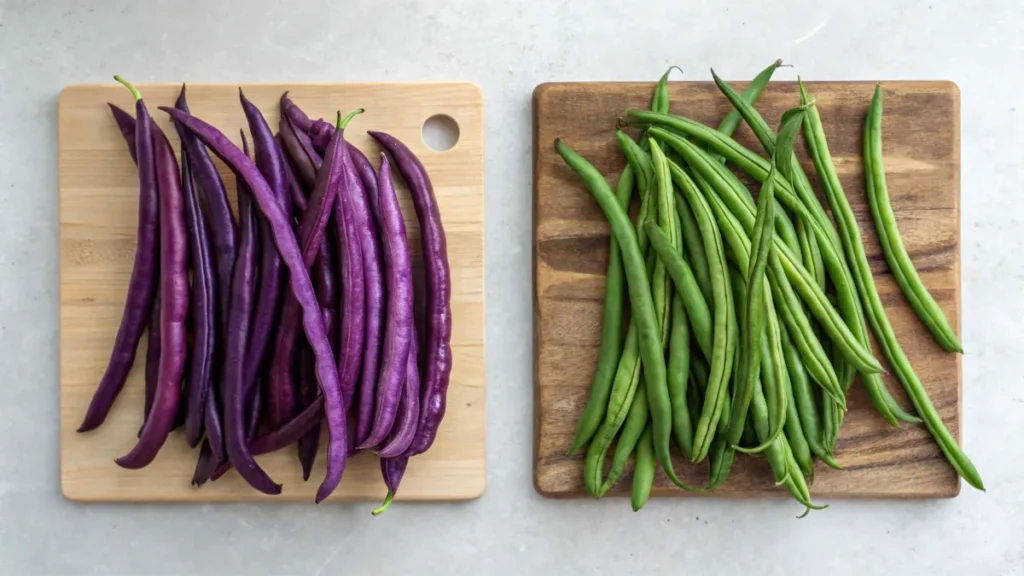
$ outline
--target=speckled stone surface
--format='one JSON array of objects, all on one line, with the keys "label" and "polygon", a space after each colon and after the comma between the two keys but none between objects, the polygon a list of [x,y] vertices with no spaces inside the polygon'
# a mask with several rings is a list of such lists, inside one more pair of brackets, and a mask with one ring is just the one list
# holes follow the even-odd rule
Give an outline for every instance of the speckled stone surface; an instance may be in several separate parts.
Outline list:
[{"label": "speckled stone surface", "polygon": [[[1024,436],[1024,374],[1017,359],[1024,343],[1022,172],[1024,121],[1020,67],[1024,13],[1015,2],[863,1],[855,3],[800,0],[691,3],[651,0],[630,9],[624,2],[514,1],[375,2],[147,1],[0,0],[0,394],[0,574],[511,574],[678,573],[697,574],[1024,574],[1024,460],[1018,439]],[[729,78],[747,78],[778,56],[796,65],[796,72],[813,79],[952,79],[962,90],[962,221],[964,384],[964,442],[990,490],[985,495],[967,488],[953,501],[838,501],[828,510],[798,521],[799,507],[785,501],[655,499],[638,515],[623,501],[550,501],[537,496],[532,485],[531,90],[540,82],[556,80],[651,80],[672,63],[705,80],[709,65]],[[106,81],[115,72],[137,81],[359,81],[468,80],[483,86],[486,109],[488,487],[483,499],[463,504],[403,504],[374,519],[368,503],[333,505],[75,505],[61,498],[58,479],[58,339],[56,101],[60,89],[71,82]]]}]

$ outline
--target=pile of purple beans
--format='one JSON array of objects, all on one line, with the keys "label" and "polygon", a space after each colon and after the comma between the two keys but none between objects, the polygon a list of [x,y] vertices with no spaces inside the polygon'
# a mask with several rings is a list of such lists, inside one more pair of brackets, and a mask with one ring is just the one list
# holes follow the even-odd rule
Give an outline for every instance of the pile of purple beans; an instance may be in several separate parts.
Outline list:
[{"label": "pile of purple beans", "polygon": [[[139,173],[139,203],[137,249],[122,318],[108,365],[78,432],[92,431],[104,422],[132,367],[142,334],[147,332],[144,419],[135,447],[115,463],[134,470],[150,465],[173,430],[182,426],[189,446],[200,449],[192,482],[197,488],[234,468],[255,489],[274,496],[282,491],[253,457],[295,445],[304,478],[308,479],[320,445],[321,423],[326,422],[326,473],[315,498],[320,503],[340,485],[348,456],[360,450],[377,452],[388,495],[376,514],[390,506],[410,458],[430,448],[444,415],[451,364],[451,284],[445,236],[432,184],[423,165],[405,145],[386,133],[368,131],[384,150],[377,170],[360,150],[345,141],[344,129],[361,109],[332,123],[311,119],[284,94],[280,100],[280,126],[275,135],[258,108],[238,92],[252,141],[253,156],[243,129],[241,150],[214,127],[189,113],[184,85],[174,107],[158,108],[171,116],[181,141],[180,162],[166,136],[152,120],[140,94],[129,82],[114,77],[133,92],[136,115],[109,104]],[[395,165],[408,186],[419,223],[425,278],[424,302],[414,302],[411,253],[390,166]],[[237,178],[237,218],[210,153],[220,157]],[[418,328],[414,320],[414,306],[426,311]]]}]

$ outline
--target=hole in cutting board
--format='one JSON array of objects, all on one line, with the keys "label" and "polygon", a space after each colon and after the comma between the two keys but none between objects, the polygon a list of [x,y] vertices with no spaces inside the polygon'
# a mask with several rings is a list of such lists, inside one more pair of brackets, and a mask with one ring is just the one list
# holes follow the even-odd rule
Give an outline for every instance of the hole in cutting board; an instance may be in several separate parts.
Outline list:
[{"label": "hole in cutting board", "polygon": [[458,142],[460,133],[458,124],[454,119],[447,115],[441,114],[437,114],[428,118],[424,123],[422,130],[422,137],[425,144],[433,150],[441,152],[447,151],[453,148]]}]

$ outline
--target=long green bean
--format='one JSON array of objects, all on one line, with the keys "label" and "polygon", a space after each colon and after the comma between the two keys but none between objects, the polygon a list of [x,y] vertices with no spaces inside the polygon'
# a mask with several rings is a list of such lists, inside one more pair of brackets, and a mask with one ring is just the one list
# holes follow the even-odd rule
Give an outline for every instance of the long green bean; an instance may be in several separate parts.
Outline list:
[{"label": "long green bean", "polygon": [[598,497],[604,496],[618,480],[624,470],[629,458],[633,453],[646,427],[648,427],[650,414],[646,391],[644,386],[640,386],[637,390],[620,434],[617,439],[611,466],[608,475],[597,492]]},{"label": "long green bean", "polygon": [[[623,342],[624,294],[625,279],[621,256],[617,242],[613,235],[609,241],[609,257],[602,320],[601,342],[599,350],[598,360],[591,387],[589,397],[578,422],[576,432],[568,455],[573,455],[592,438],[600,426],[605,414]],[[615,190],[616,200],[623,209],[627,207],[632,194],[634,177],[631,167],[627,166],[623,171]]]},{"label": "long green bean", "polygon": [[766,278],[765,272],[773,235],[773,226],[765,223],[774,221],[774,185],[770,179],[761,189],[755,223],[753,228],[751,252],[752,256],[749,260],[746,275],[745,312],[741,315],[743,320],[740,332],[743,344],[740,348],[739,365],[741,371],[734,394],[728,439],[733,448],[739,444],[753,392],[755,383],[761,368],[761,343],[764,338],[766,309],[764,301]]},{"label": "long green bean", "polygon": [[[731,290],[726,274],[727,266],[721,234],[707,202],[690,178],[686,177],[682,184],[683,195],[697,221],[705,247],[713,288],[714,328],[713,333],[714,337],[709,380],[700,418],[695,426],[693,462],[700,462],[706,457],[718,422],[721,416],[724,398],[728,393],[728,383],[732,365],[730,350],[735,350],[737,336],[731,329],[731,318],[734,314]],[[670,170],[674,164],[669,163]]]},{"label": "long green bean", "polygon": [[667,235],[655,226],[651,221],[645,227],[652,247],[669,274],[675,287],[676,294],[680,296],[693,329],[698,346],[705,357],[710,357],[712,346],[712,335],[711,312],[703,298],[692,270],[679,253],[678,249],[672,245]]},{"label": "long green bean", "polygon": [[783,326],[781,331],[783,347],[789,379],[802,431],[812,453],[832,468],[839,470],[843,469],[835,460],[830,451],[826,450],[824,445],[819,410],[814,393],[810,385],[805,368],[791,341],[787,328]]},{"label": "long green bean", "polygon": [[677,446],[686,458],[691,458],[693,446],[693,427],[687,400],[690,358],[690,329],[686,310],[678,291],[673,297],[672,312],[672,323],[669,342],[669,356],[667,370],[667,377],[672,410],[672,430]]},{"label": "long green bean", "polygon": [[882,152],[882,96],[880,85],[876,86],[864,129],[864,155],[866,194],[884,255],[897,283],[918,317],[943,349],[952,352],[962,352],[962,346],[944,313],[922,282],[902,240],[888,194]]},{"label": "long green bean", "polygon": [[[879,343],[893,370],[907,392],[915,408],[946,458],[957,472],[970,484],[976,488],[984,490],[983,482],[972,462],[960,448],[956,440],[945,426],[898,342],[875,286],[870,268],[861,240],[859,226],[842,189],[829,152],[823,128],[816,107],[811,105],[804,119],[804,130],[813,161],[832,211],[835,216],[844,248],[856,271],[853,276],[864,305],[865,312]],[[805,91],[801,85],[801,100],[809,101]]]},{"label": "long green bean", "polygon": [[634,512],[641,510],[649,498],[653,484],[656,468],[656,459],[654,454],[653,435],[651,423],[648,423],[641,437],[637,446],[631,496],[631,505]]}]

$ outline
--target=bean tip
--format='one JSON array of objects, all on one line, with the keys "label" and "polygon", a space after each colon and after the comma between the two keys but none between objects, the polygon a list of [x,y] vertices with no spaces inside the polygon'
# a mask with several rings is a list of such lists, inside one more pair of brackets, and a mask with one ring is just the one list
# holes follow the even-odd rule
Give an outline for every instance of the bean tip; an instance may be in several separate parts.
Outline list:
[{"label": "bean tip", "polygon": [[141,93],[129,82],[120,76],[115,74],[113,77],[114,80],[128,88],[137,102],[142,99]]}]

